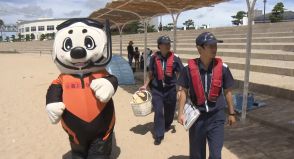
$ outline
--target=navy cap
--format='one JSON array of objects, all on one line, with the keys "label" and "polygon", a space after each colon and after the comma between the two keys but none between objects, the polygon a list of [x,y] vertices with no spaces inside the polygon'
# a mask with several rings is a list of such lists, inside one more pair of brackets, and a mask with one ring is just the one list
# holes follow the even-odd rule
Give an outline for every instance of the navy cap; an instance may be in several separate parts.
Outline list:
[{"label": "navy cap", "polygon": [[196,39],[196,45],[200,46],[206,44],[210,44],[223,43],[223,41],[221,40],[217,40],[216,38],[212,33],[208,32],[203,32],[205,33],[201,33]]},{"label": "navy cap", "polygon": [[157,41],[158,44],[170,44],[172,42],[169,37],[170,36],[165,35],[164,36],[160,36]]}]

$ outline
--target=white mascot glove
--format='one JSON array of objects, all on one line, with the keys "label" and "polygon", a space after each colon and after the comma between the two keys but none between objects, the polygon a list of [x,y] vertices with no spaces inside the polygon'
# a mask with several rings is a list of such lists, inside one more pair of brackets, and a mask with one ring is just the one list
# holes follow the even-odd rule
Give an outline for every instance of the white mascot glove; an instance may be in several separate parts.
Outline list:
[{"label": "white mascot glove", "polygon": [[112,83],[107,80],[108,79],[102,78],[98,78],[100,79],[96,79],[92,81],[90,85],[91,89],[95,92],[95,96],[103,103],[107,103],[111,98],[114,94],[115,91],[113,86]]},{"label": "white mascot glove", "polygon": [[52,124],[57,124],[61,119],[61,117],[65,108],[65,106],[63,102],[57,102],[55,103],[51,103],[46,105],[46,110],[48,114],[50,120]]}]

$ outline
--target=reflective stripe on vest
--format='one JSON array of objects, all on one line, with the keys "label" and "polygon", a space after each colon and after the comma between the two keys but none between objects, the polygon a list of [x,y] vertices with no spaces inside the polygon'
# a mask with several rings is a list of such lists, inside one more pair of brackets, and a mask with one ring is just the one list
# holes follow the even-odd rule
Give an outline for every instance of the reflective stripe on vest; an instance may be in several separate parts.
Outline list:
[{"label": "reflective stripe on vest", "polygon": [[[157,79],[159,80],[163,80],[164,78],[164,68],[161,63],[161,59],[158,57],[157,53],[154,53],[156,66],[157,72]],[[171,53],[167,60],[165,74],[167,76],[172,77],[173,70],[174,54],[172,51]]]},{"label": "reflective stripe on vest", "polygon": [[[196,95],[196,102],[198,106],[205,104],[206,102],[205,90],[204,90],[198,65],[198,59],[191,59],[189,60],[188,61],[188,65],[190,72],[193,88],[194,91]],[[212,63],[214,64],[212,72],[211,82],[209,91],[208,96],[208,100],[212,102],[216,102],[217,98],[220,94],[221,89],[222,85],[222,60],[219,58],[215,58],[214,62]]]}]

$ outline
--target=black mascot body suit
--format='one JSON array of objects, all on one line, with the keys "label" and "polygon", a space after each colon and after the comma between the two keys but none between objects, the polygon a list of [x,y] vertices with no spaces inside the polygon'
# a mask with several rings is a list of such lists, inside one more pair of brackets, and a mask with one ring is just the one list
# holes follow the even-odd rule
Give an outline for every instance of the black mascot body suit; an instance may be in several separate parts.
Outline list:
[{"label": "black mascot body suit", "polygon": [[86,18],[78,18],[65,21],[57,27],[57,32],[54,43],[53,59],[61,73],[58,78],[54,80],[47,91],[46,100],[46,110],[49,116],[50,121],[55,124],[61,121],[62,126],[69,136],[72,154],[72,159],[108,159],[111,153],[112,143],[112,136],[115,120],[114,106],[112,98],[118,86],[117,78],[111,75],[106,71],[105,66],[110,62],[112,54],[111,47],[111,37],[108,20],[105,24]]}]

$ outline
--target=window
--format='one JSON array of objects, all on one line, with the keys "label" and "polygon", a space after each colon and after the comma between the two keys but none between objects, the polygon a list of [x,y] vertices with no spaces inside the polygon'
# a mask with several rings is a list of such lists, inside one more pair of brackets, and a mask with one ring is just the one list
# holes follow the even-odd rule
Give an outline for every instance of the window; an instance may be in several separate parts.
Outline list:
[{"label": "window", "polygon": [[21,31],[23,30],[19,29],[19,33],[23,32]]},{"label": "window", "polygon": [[25,30],[26,32],[30,32],[30,28],[28,27],[26,27]]},{"label": "window", "polygon": [[23,29],[22,27],[21,32],[24,33],[24,28]]},{"label": "window", "polygon": [[36,26],[32,26],[34,27],[31,27],[31,32],[37,31],[36,30]]},{"label": "window", "polygon": [[52,30],[54,30],[54,25],[48,25],[47,27],[47,31]]},{"label": "window", "polygon": [[44,29],[45,31],[44,26],[38,26],[38,31],[44,31]]}]

